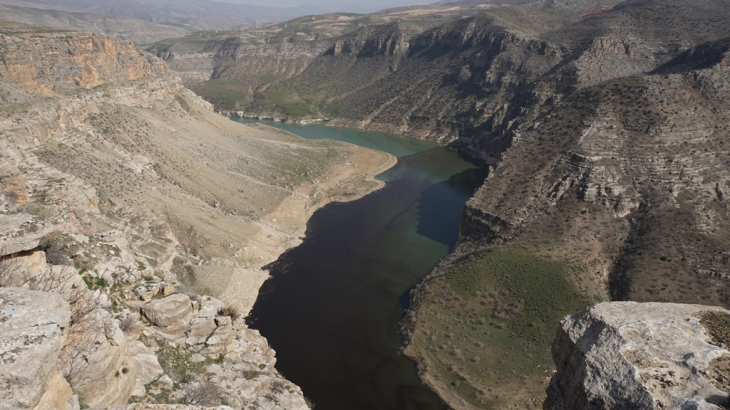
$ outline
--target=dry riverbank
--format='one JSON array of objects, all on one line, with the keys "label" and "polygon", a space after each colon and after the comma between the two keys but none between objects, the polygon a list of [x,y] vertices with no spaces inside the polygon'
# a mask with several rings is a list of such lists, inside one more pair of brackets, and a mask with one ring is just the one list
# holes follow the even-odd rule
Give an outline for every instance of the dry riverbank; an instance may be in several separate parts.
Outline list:
[{"label": "dry riverbank", "polygon": [[[255,303],[260,287],[270,274],[262,268],[275,260],[286,250],[298,245],[305,234],[307,222],[315,211],[332,202],[344,202],[356,200],[384,186],[384,182],[376,179],[375,176],[394,166],[397,161],[395,157],[387,153],[340,142],[326,141],[342,148],[346,154],[329,168],[320,178],[298,186],[271,211],[257,220],[258,230],[246,239],[248,246],[234,256],[243,259],[244,266],[237,266],[233,272],[226,268],[202,267],[198,271],[198,278],[202,280],[213,294],[235,307],[243,314],[247,314]],[[285,135],[292,135],[288,132],[264,125],[254,125],[252,128]]]}]

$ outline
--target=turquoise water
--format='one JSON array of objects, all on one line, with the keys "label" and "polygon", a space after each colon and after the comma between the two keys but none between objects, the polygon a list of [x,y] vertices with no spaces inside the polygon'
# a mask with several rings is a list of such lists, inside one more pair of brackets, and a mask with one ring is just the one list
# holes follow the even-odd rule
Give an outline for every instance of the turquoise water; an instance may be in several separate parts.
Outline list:
[{"label": "turquoise water", "polygon": [[436,395],[420,382],[415,363],[398,353],[402,343],[399,334],[399,323],[407,306],[409,290],[425,277],[440,259],[452,250],[458,238],[458,227],[464,204],[486,176],[485,170],[434,144],[386,134],[313,125],[299,126],[271,122],[267,123],[307,138],[332,138],[387,151],[399,157],[398,164],[380,176],[387,182],[384,188],[357,201],[331,204],[316,212],[309,221],[306,238],[301,245],[285,253],[270,268],[272,278],[266,282],[249,318],[250,326],[260,330],[277,352],[277,368],[286,377],[302,387],[305,395],[315,403],[317,410],[344,409],[440,410],[446,408]]},{"label": "turquoise water", "polygon": [[337,127],[327,127],[318,124],[312,125],[300,125],[271,121],[264,121],[236,118],[235,121],[248,124],[253,123],[261,123],[288,131],[307,139],[328,139],[347,142],[365,147],[387,152],[399,158],[440,147],[437,143],[418,140],[392,134]]}]

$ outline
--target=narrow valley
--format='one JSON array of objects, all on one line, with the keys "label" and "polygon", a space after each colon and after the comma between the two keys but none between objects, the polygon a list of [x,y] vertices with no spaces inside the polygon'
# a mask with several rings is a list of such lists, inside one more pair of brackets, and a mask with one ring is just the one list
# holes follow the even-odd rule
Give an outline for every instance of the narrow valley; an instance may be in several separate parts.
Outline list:
[{"label": "narrow valley", "polygon": [[0,0],[0,297],[0,408],[152,410],[520,409],[573,410],[634,408],[719,410],[730,407],[730,159],[730,0],[447,0],[359,14],[305,6],[276,8],[211,1]]}]

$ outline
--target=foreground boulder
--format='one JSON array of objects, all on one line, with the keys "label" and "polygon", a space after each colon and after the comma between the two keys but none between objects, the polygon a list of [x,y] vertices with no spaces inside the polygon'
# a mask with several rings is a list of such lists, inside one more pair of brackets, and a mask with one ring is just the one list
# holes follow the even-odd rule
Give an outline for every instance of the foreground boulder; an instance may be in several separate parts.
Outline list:
[{"label": "foreground boulder", "polygon": [[729,405],[728,392],[730,385],[730,353],[727,349],[728,324],[730,311],[709,306],[656,303],[613,302],[598,304],[578,314],[566,317],[561,322],[552,350],[557,370],[551,381],[544,406],[545,410],[591,409],[720,409]]},{"label": "foreground boulder", "polygon": [[175,294],[164,298],[150,301],[141,308],[143,314],[152,324],[162,327],[166,327],[178,322],[193,312],[190,298],[184,294]]},{"label": "foreground boulder", "polygon": [[46,409],[64,406],[72,394],[71,388],[62,375],[58,367],[59,353],[68,335],[70,312],[70,306],[59,294],[15,288],[0,288],[0,373],[0,408]]}]

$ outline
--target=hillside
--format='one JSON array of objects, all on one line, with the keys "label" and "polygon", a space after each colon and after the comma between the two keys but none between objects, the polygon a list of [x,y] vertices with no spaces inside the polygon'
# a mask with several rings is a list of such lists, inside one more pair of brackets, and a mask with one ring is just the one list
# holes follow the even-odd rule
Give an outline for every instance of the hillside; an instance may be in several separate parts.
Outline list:
[{"label": "hillside", "polygon": [[63,30],[81,30],[114,36],[121,39],[130,41],[136,44],[149,44],[166,38],[180,36],[190,32],[184,28],[150,22],[128,17],[110,17],[85,13],[64,12],[53,10],[44,10],[7,4],[0,4],[0,10],[3,20],[17,22]]},{"label": "hillside", "polygon": [[393,164],[394,159],[386,154],[333,141],[308,141],[273,128],[244,126],[212,112],[211,106],[187,89],[159,58],[138,52],[131,43],[96,34],[63,31],[4,22],[0,28],[0,175],[0,285],[1,327],[6,323],[28,323],[24,313],[46,300],[54,302],[54,312],[38,311],[34,319],[57,329],[36,335],[37,328],[1,328],[0,402],[12,408],[54,408],[126,404],[128,400],[152,403],[185,403],[301,409],[308,408],[300,390],[277,373],[273,351],[258,333],[247,328],[243,321],[268,275],[261,267],[277,259],[282,251],[299,243],[310,214],[330,201],[354,199],[383,185],[371,177]]},{"label": "hillside", "polygon": [[259,6],[202,0],[182,2],[159,0],[141,2],[137,1],[118,1],[76,0],[72,1],[36,0],[0,0],[0,19],[52,28],[100,33],[130,41],[138,45],[148,44],[202,30],[227,30],[273,23],[290,19],[300,16],[324,12],[323,9],[305,6],[284,8]]},{"label": "hillside", "polygon": [[[727,196],[728,165],[726,143],[730,125],[728,51],[730,4],[725,0],[681,1],[630,0],[622,3],[555,0],[518,6],[490,7],[459,2],[412,12],[410,18],[368,22],[328,36],[290,35],[288,44],[317,45],[302,56],[296,69],[237,89],[225,85],[238,83],[235,67],[245,67],[263,47],[236,54],[218,53],[215,60],[231,69],[199,76],[197,90],[217,83],[221,88],[203,96],[233,115],[300,121],[323,120],[329,124],[393,132],[441,142],[481,160],[491,169],[488,179],[470,201],[462,221],[460,245],[413,294],[414,304],[403,331],[410,343],[405,352],[418,361],[425,380],[456,408],[532,408],[540,406],[552,366],[549,348],[559,318],[600,300],[662,301],[730,306],[730,280]],[[171,62],[185,60],[187,37],[159,54]],[[253,64],[247,70],[249,77],[260,78]],[[503,368],[513,369],[509,374],[487,370]]]},{"label": "hillside", "polygon": [[165,40],[152,45],[146,50],[164,59],[168,65],[181,76],[186,85],[221,109],[237,111],[251,109],[257,112],[267,112],[280,117],[282,110],[289,115],[303,117],[313,114],[312,101],[298,95],[288,88],[280,85],[282,81],[300,76],[334,44],[340,36],[348,36],[360,29],[371,30],[379,24],[396,24],[410,35],[417,34],[447,21],[474,13],[478,9],[466,8],[405,7],[368,15],[338,13],[303,17],[268,27],[231,31],[195,33],[179,38]]}]

